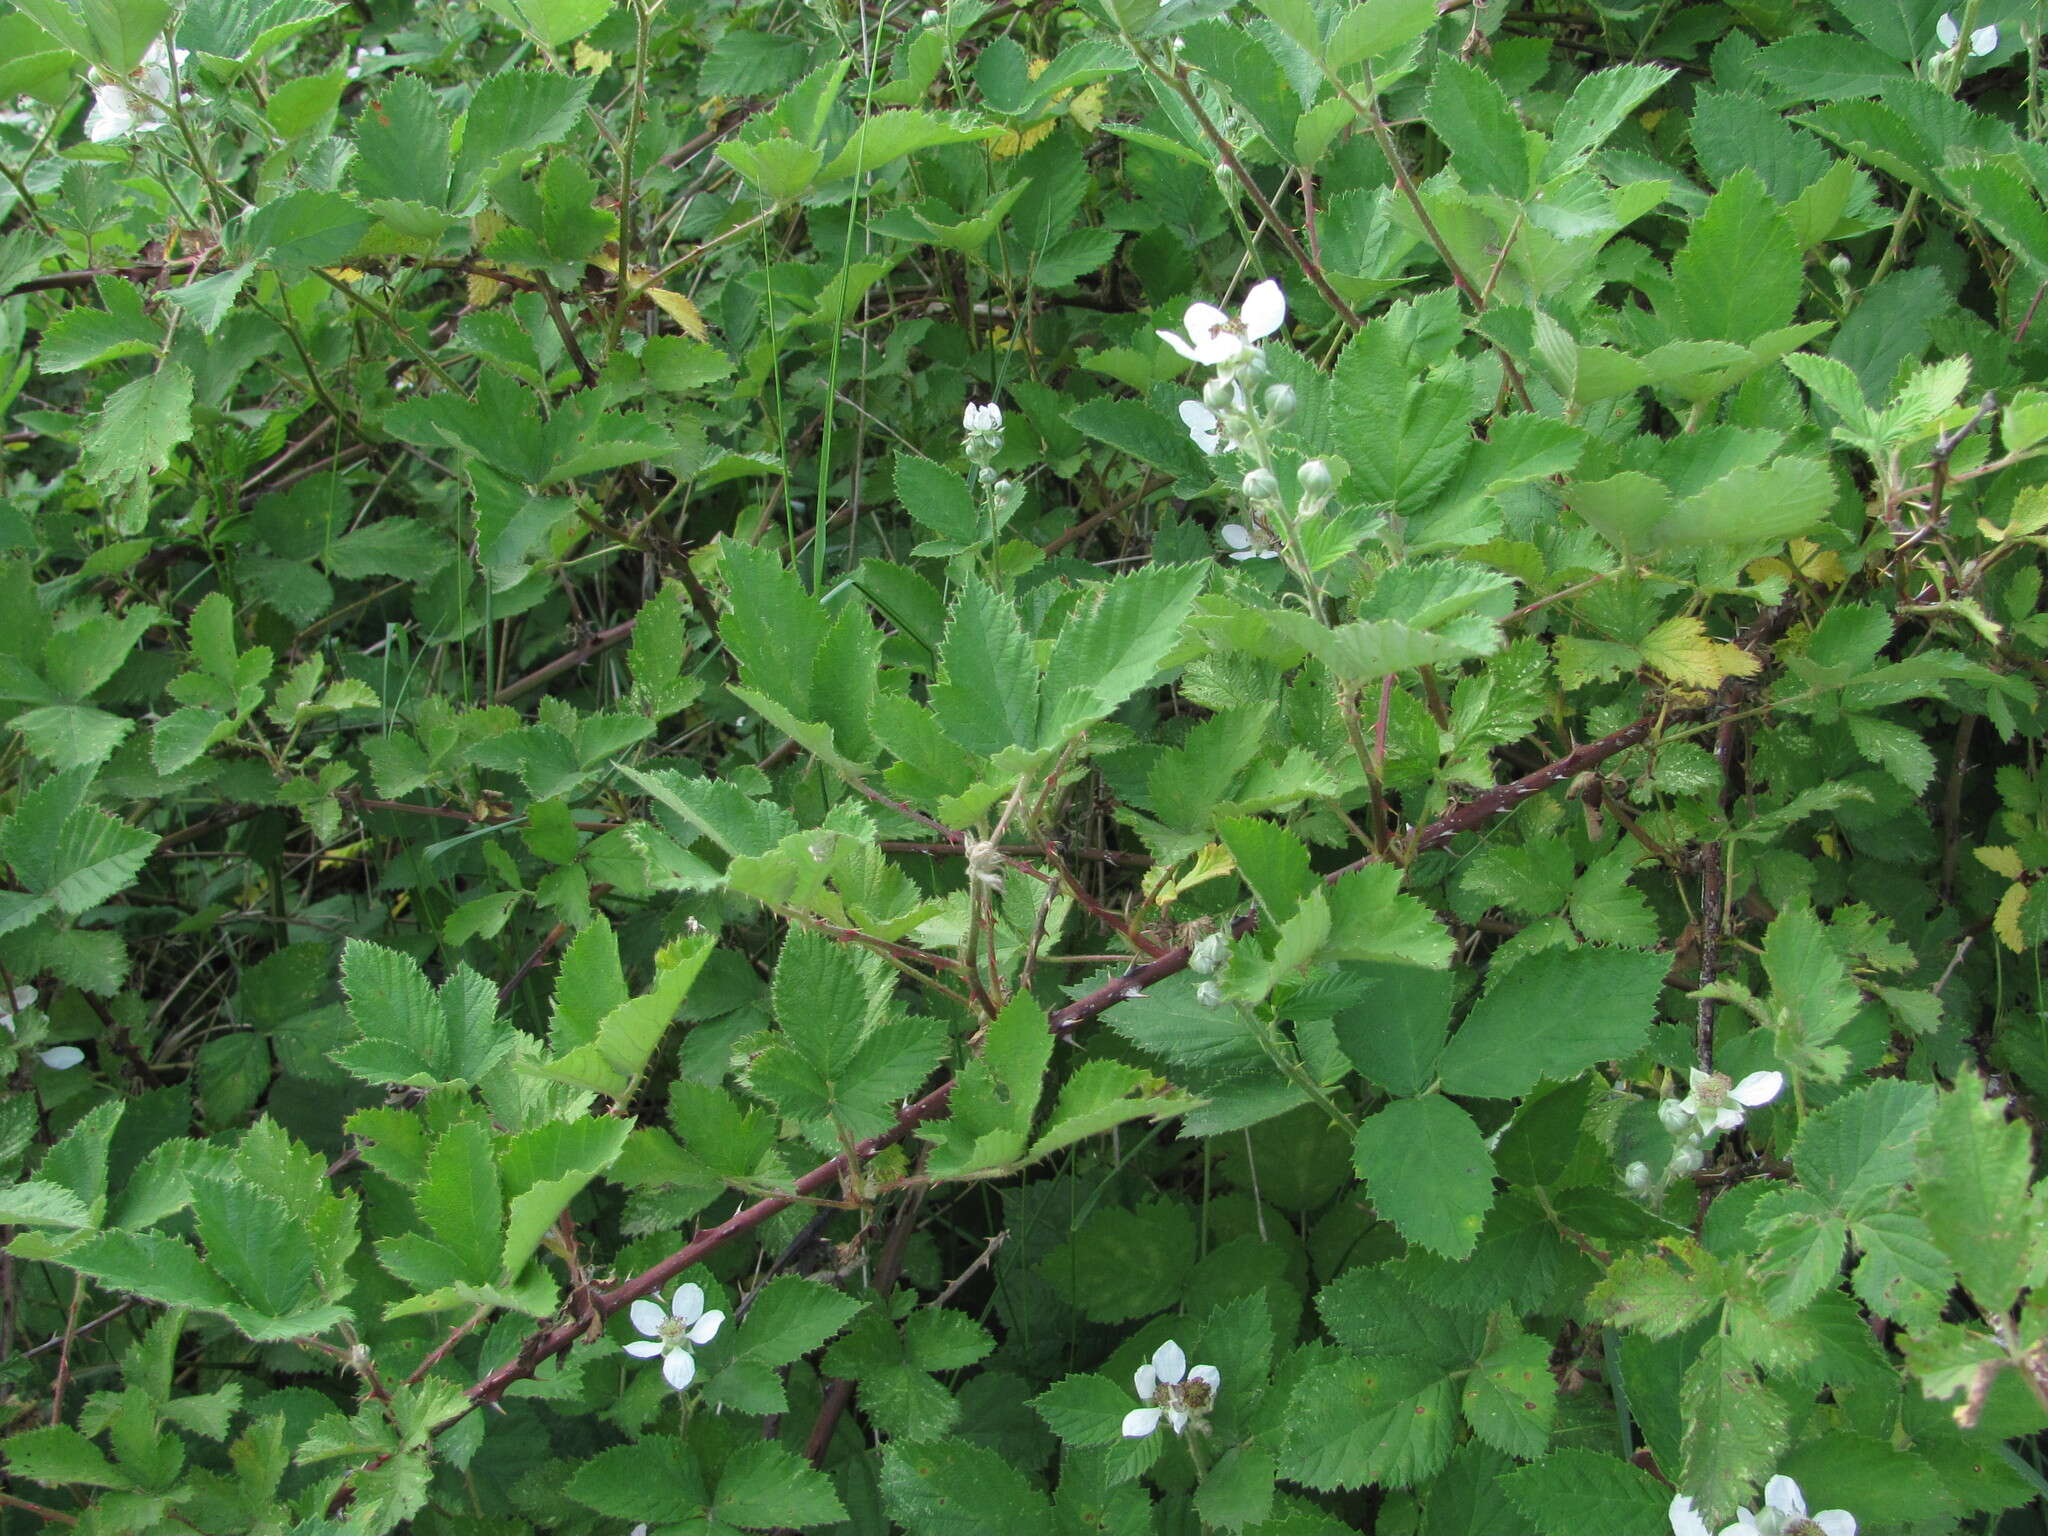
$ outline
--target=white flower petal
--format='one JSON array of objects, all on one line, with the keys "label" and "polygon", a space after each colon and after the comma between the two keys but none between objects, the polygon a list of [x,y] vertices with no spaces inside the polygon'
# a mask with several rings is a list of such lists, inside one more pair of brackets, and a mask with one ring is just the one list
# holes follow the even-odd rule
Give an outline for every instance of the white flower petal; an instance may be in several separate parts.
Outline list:
[{"label": "white flower petal", "polygon": [[1169,1385],[1179,1384],[1185,1379],[1187,1371],[1187,1361],[1185,1353],[1176,1341],[1168,1340],[1155,1351],[1152,1362],[1160,1380]]},{"label": "white flower petal", "polygon": [[1209,1387],[1212,1399],[1220,1389],[1220,1371],[1212,1365],[1199,1365],[1190,1370],[1186,1379],[1190,1381],[1201,1381]]},{"label": "white flower petal", "polygon": [[1796,1481],[1785,1475],[1778,1474],[1769,1479],[1765,1486],[1765,1503],[1767,1507],[1782,1514],[1803,1518],[1807,1512],[1803,1495]]},{"label": "white flower petal", "polygon": [[672,1389],[679,1391],[685,1390],[694,1379],[696,1368],[694,1357],[688,1350],[677,1349],[669,1352],[662,1359],[661,1370],[664,1378]]},{"label": "white flower petal", "polygon": [[635,1358],[646,1359],[655,1357],[663,1353],[664,1347],[660,1342],[652,1339],[632,1340],[623,1346],[625,1353]]},{"label": "white flower petal", "polygon": [[30,986],[22,986],[14,989],[10,995],[4,1008],[0,1010],[10,1017],[14,1014],[25,1010],[35,1004],[38,994],[35,988]]},{"label": "white flower petal", "polygon": [[1219,417],[1206,406],[1195,399],[1180,402],[1178,412],[1192,439],[1204,454],[1215,454],[1220,442]]},{"label": "white flower petal", "polygon": [[1155,333],[1184,358],[1190,361],[1199,362],[1203,360],[1198,349],[1180,335],[1160,328]]},{"label": "white flower petal", "polygon": [[725,1319],[725,1315],[722,1311],[714,1310],[703,1314],[689,1329],[688,1336],[691,1342],[698,1345],[709,1343],[718,1333]]},{"label": "white flower petal", "polygon": [[1774,1100],[1783,1088],[1783,1075],[1776,1071],[1763,1071],[1750,1074],[1733,1086],[1732,1096],[1738,1103],[1751,1107],[1759,1107]]},{"label": "white flower petal", "polygon": [[1178,1408],[1170,1408],[1167,1412],[1168,1421],[1175,1434],[1183,1434],[1190,1415],[1185,1410]]},{"label": "white flower petal", "polygon": [[1217,306],[1198,300],[1189,306],[1184,315],[1184,326],[1187,337],[1199,348],[1217,333],[1232,328],[1231,316]]},{"label": "white flower petal", "polygon": [[1241,524],[1224,524],[1218,531],[1224,544],[1235,550],[1250,550],[1253,542],[1251,535]]},{"label": "white flower petal", "polygon": [[661,1308],[653,1301],[643,1298],[633,1302],[629,1310],[629,1318],[636,1330],[650,1338],[656,1337],[666,1318]]},{"label": "white flower petal", "polygon": [[677,1288],[672,1298],[670,1310],[672,1316],[687,1325],[695,1323],[703,1314],[705,1300],[702,1288],[694,1283],[685,1283]]},{"label": "white flower petal", "polygon": [[1153,1365],[1149,1362],[1139,1365],[1134,1375],[1134,1384],[1136,1396],[1143,1402],[1149,1402],[1156,1392],[1158,1385],[1158,1374]]},{"label": "white flower petal", "polygon": [[1999,37],[1998,29],[1994,24],[1973,30],[1971,34],[1971,55],[1982,56],[1992,51],[1997,45]]},{"label": "white flower petal", "polygon": [[83,1051],[74,1046],[58,1046],[42,1052],[40,1058],[44,1066],[54,1070],[65,1070],[76,1066],[83,1062],[85,1058]]},{"label": "white flower petal", "polygon": [[1812,1521],[1828,1536],[1857,1536],[1857,1523],[1854,1516],[1846,1511],[1837,1509],[1822,1511],[1812,1516]]},{"label": "white flower petal", "polygon": [[1669,1509],[1669,1518],[1673,1536],[1713,1536],[1703,1518],[1697,1512],[1690,1496],[1679,1495],[1673,1499]]},{"label": "white flower petal", "polygon": [[1155,1407],[1144,1407],[1131,1410],[1124,1417],[1122,1423],[1122,1435],[1127,1438],[1142,1438],[1155,1432],[1164,1411]]},{"label": "white flower petal", "polygon": [[134,130],[135,119],[127,92],[120,85],[108,83],[95,86],[94,104],[87,114],[85,133],[91,143],[106,143],[125,136]]},{"label": "white flower petal", "polygon": [[1715,1112],[1708,1127],[1716,1134],[1735,1130],[1743,1126],[1745,1116],[1742,1111],[1731,1106],[1724,1106]]},{"label": "white flower petal", "polygon": [[1938,41],[1944,49],[1953,48],[1959,35],[1958,23],[1952,14],[1944,13],[1937,21],[1935,30]]},{"label": "white flower petal", "polygon": [[1248,339],[1257,340],[1275,332],[1284,321],[1286,310],[1284,293],[1276,280],[1268,279],[1255,286],[1247,296],[1241,314],[1245,334]]}]

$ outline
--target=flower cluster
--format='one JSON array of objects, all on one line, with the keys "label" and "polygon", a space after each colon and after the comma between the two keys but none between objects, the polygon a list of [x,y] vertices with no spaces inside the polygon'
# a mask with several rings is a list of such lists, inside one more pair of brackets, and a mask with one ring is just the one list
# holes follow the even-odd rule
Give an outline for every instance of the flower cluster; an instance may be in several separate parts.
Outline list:
[{"label": "flower cluster", "polygon": [[1023,499],[1023,486],[994,469],[994,461],[1003,446],[1004,413],[998,404],[969,402],[963,413],[962,423],[965,434],[964,454],[976,468],[976,480],[990,495],[998,524],[1016,512]]},{"label": "flower cluster", "polygon": [[726,1320],[723,1311],[705,1311],[705,1297],[701,1286],[687,1282],[676,1288],[666,1315],[658,1303],[647,1299],[635,1300],[629,1311],[630,1321],[644,1337],[625,1344],[625,1353],[636,1358],[659,1358],[662,1375],[673,1390],[682,1391],[692,1383],[696,1370],[694,1349],[712,1341]]},{"label": "flower cluster", "polygon": [[85,121],[85,133],[91,143],[107,143],[133,134],[156,131],[169,125],[162,106],[173,96],[173,68],[182,72],[188,55],[185,50],[168,50],[161,39],[153,42],[137,68],[122,76],[102,76],[95,86],[94,101]]},{"label": "flower cluster", "polygon": [[[14,989],[10,996],[0,1000],[0,1027],[12,1036],[16,1031],[15,1017],[35,1004],[38,995],[35,988],[25,986]],[[64,1070],[78,1065],[85,1060],[84,1052],[77,1047],[65,1045],[50,1048],[37,1053],[42,1065],[53,1070]]]},{"label": "flower cluster", "polygon": [[1157,1348],[1150,1362],[1138,1367],[1133,1380],[1142,1406],[1127,1413],[1122,1422],[1123,1437],[1142,1438],[1155,1433],[1163,1417],[1176,1434],[1184,1433],[1191,1421],[1199,1430],[1220,1389],[1220,1373],[1214,1366],[1202,1365],[1189,1369],[1184,1350],[1171,1339]]},{"label": "flower cluster", "polygon": [[[1841,1509],[1821,1511],[1809,1516],[1802,1491],[1794,1480],[1781,1474],[1772,1477],[1765,1486],[1765,1503],[1759,1510],[1739,1509],[1736,1521],[1723,1529],[1719,1536],[1856,1536],[1857,1523],[1853,1515]],[[1713,1536],[1689,1496],[1679,1495],[1670,1504],[1669,1515],[1673,1536]]]},{"label": "flower cluster", "polygon": [[1783,1075],[1775,1071],[1754,1072],[1735,1083],[1724,1074],[1691,1069],[1688,1094],[1683,1099],[1668,1099],[1659,1104],[1659,1120],[1674,1139],[1673,1151],[1661,1178],[1643,1161],[1631,1163],[1624,1173],[1624,1184],[1637,1194],[1650,1194],[1674,1178],[1688,1176],[1704,1166],[1707,1148],[1722,1135],[1744,1125],[1747,1110],[1773,1101],[1783,1088]]},{"label": "flower cluster", "polygon": [[[1251,517],[1244,523],[1227,523],[1218,531],[1233,560],[1273,559],[1281,553],[1273,529],[1285,527],[1286,504],[1268,447],[1267,431],[1288,419],[1297,407],[1295,389],[1284,383],[1263,384],[1268,368],[1258,343],[1278,330],[1286,318],[1286,299],[1278,283],[1270,278],[1253,287],[1235,318],[1211,303],[1197,302],[1186,309],[1183,332],[1160,330],[1157,334],[1182,357],[1218,370],[1204,386],[1200,400],[1184,400],[1177,409],[1192,440],[1204,454],[1243,453],[1256,461],[1238,483]],[[1329,464],[1314,458],[1297,470],[1299,496],[1293,511],[1295,517],[1311,517],[1327,506],[1334,481]]]}]

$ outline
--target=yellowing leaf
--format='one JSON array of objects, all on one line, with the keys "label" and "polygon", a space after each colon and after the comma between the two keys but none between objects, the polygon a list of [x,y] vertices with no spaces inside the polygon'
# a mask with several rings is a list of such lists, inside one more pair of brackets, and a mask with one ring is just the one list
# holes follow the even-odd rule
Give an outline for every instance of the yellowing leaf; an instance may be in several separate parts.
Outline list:
[{"label": "yellowing leaf", "polygon": [[2023,866],[2015,849],[2009,846],[1983,846],[1973,850],[1975,857],[1986,867],[2010,880],[2019,881],[2023,875]]},{"label": "yellowing leaf", "polygon": [[486,308],[496,303],[506,291],[505,285],[495,279],[473,271],[466,279],[466,300],[471,308]]},{"label": "yellowing leaf", "polygon": [[1681,615],[1664,622],[1646,636],[1640,648],[1644,664],[1675,682],[1701,689],[1714,689],[1728,677],[1748,677],[1760,670],[1758,660],[1734,644],[1709,638],[1702,621],[1696,617]]},{"label": "yellowing leaf", "polygon": [[1092,135],[1098,128],[1105,113],[1108,90],[1107,81],[1097,83],[1084,89],[1076,96],[1067,108],[1070,117],[1083,131]]},{"label": "yellowing leaf", "polygon": [[696,340],[709,342],[709,333],[706,324],[694,303],[686,296],[664,288],[651,287],[644,290],[645,296],[666,314],[685,332]]},{"label": "yellowing leaf", "polygon": [[989,142],[993,158],[1002,159],[1014,157],[1027,151],[1041,142],[1053,131],[1053,120],[1046,120],[1031,125],[1020,131],[1005,132]]},{"label": "yellowing leaf", "polygon": [[1154,892],[1154,901],[1163,911],[1181,894],[1198,884],[1233,873],[1236,867],[1227,849],[1220,843],[1211,843],[1196,854],[1193,865],[1185,875],[1167,880]]},{"label": "yellowing leaf", "polygon": [[1992,929],[2003,944],[2015,954],[2025,953],[2026,945],[2019,924],[2020,915],[2029,896],[2029,886],[2016,882],[2008,888],[2000,902],[1993,919]]},{"label": "yellowing leaf", "polygon": [[1752,580],[1760,580],[1773,574],[1789,580],[1796,575],[1814,585],[1826,589],[1842,584],[1848,574],[1839,557],[1833,552],[1822,548],[1809,539],[1797,537],[1788,547],[1787,558],[1769,557],[1751,562],[1746,569]]},{"label": "yellowing leaf", "polygon": [[579,40],[572,49],[572,60],[574,68],[579,72],[596,73],[610,66],[613,58],[612,54],[592,47]]}]

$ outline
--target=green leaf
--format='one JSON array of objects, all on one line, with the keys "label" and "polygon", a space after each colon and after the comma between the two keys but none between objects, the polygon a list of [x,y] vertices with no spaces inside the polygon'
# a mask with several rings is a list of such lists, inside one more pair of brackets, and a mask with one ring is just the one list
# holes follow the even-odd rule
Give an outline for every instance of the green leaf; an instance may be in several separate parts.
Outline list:
[{"label": "green leaf", "polygon": [[1455,1386],[1435,1364],[1410,1357],[1336,1360],[1310,1369],[1295,1387],[1287,1417],[1287,1440],[1278,1460],[1280,1476],[1323,1492],[1378,1483],[1393,1487],[1408,1487],[1434,1474],[1449,1457],[1456,1428]]},{"label": "green leaf", "polygon": [[109,1488],[130,1488],[132,1481],[112,1464],[98,1446],[70,1425],[57,1423],[24,1430],[7,1436],[4,1447],[9,1475],[52,1487],[75,1486]]},{"label": "green leaf", "polygon": [[641,1078],[694,981],[716,946],[716,933],[706,932],[686,937],[664,947],[656,956],[653,988],[611,1009],[599,1022],[591,1041],[535,1068],[551,1079],[589,1089],[614,1101],[628,1097]]},{"label": "green leaf", "polygon": [[1345,973],[1370,985],[1365,1003],[1337,1012],[1334,1022],[1337,1043],[1354,1066],[1372,1083],[1399,1097],[1421,1095],[1436,1077],[1436,1064],[1448,1035],[1456,977],[1447,970],[1427,971],[1407,964],[1382,964],[1345,966]]},{"label": "green leaf", "polygon": [[464,121],[461,151],[455,162],[450,208],[457,213],[471,213],[484,190],[565,136],[578,120],[592,85],[591,79],[537,71],[512,70],[488,74],[474,94]]},{"label": "green leaf", "polygon": [[192,435],[193,374],[183,363],[166,360],[155,372],[128,383],[106,399],[82,439],[81,467],[89,480],[107,487],[143,480],[167,468],[174,450]]},{"label": "green leaf", "polygon": [[447,204],[452,160],[449,125],[432,90],[416,76],[403,75],[378,82],[356,122],[357,153],[348,166],[357,195],[374,210],[384,199],[442,209]]},{"label": "green leaf", "polygon": [[738,1449],[722,1466],[710,1514],[724,1524],[752,1530],[797,1529],[840,1522],[848,1516],[828,1477],[777,1442],[757,1440]]},{"label": "green leaf", "polygon": [[1012,604],[976,576],[963,581],[941,645],[939,678],[930,688],[931,705],[945,734],[971,752],[990,756],[1008,746],[1035,746],[1039,739],[1039,682],[1030,647]]},{"label": "green leaf", "polygon": [[1727,180],[1694,223],[1684,248],[1671,260],[1676,317],[1689,337],[1748,343],[1793,321],[1803,284],[1801,252],[1791,227],[1754,172],[1745,169]]},{"label": "green leaf", "polygon": [[1445,1091],[1460,1095],[1501,1098],[1521,1095],[1544,1079],[1563,1080],[1597,1063],[1632,1053],[1646,1038],[1667,967],[1666,957],[1653,953],[1588,948],[1544,951],[1525,958],[1500,975],[1468,1015],[1442,1055],[1441,1072]]},{"label": "green leaf", "polygon": [[1581,77],[1551,126],[1551,145],[1538,176],[1545,183],[1578,167],[1606,142],[1636,108],[1673,76],[1672,69],[1647,65],[1628,65],[1591,72]]},{"label": "green leaf", "polygon": [[1209,573],[1204,566],[1157,566],[1085,588],[1062,624],[1046,669],[1037,744],[1044,749],[1059,746],[1080,729],[1109,714],[1152,678],[1175,642]]},{"label": "green leaf", "polygon": [[2031,1139],[2024,1122],[2008,1119],[2004,1100],[1985,1097],[1982,1080],[1968,1067],[1958,1074],[1954,1091],[1938,1095],[1918,1155],[1917,1202],[1932,1237],[1949,1259],[1980,1310],[2008,1313],[2022,1288],[2039,1284],[2048,1265],[2048,1251],[2040,1232],[2040,1203],[2031,1196]]},{"label": "green leaf", "polygon": [[1547,1446],[1557,1407],[1557,1384],[1549,1369],[1550,1343],[1528,1334],[1519,1334],[1477,1362],[1465,1386],[1461,1408],[1479,1438],[1505,1453],[1527,1460],[1539,1457]]},{"label": "green leaf", "polygon": [[194,1222],[205,1249],[207,1264],[250,1310],[266,1318],[278,1319],[293,1316],[313,1291],[315,1254],[302,1238],[284,1202],[233,1179],[194,1178],[192,1185]]},{"label": "green leaf", "polygon": [[1424,111],[1425,120],[1451,152],[1451,166],[1470,192],[1497,194],[1517,201],[1529,193],[1531,165],[1525,130],[1501,86],[1487,74],[1447,53],[1439,53]]},{"label": "green leaf", "polygon": [[367,1082],[429,1087],[475,1084],[513,1048],[512,1029],[498,1020],[494,988],[466,966],[458,966],[436,995],[415,959],[364,940],[350,939],[344,949],[342,975],[350,1019],[362,1038],[332,1053],[335,1062]]},{"label": "green leaf", "polygon": [[373,221],[370,215],[340,193],[304,189],[266,200],[244,215],[232,240],[248,261],[266,261],[289,279],[301,278],[311,269],[336,265],[357,252]]},{"label": "green leaf", "polygon": [[596,26],[612,9],[611,0],[485,0],[491,10],[510,23],[522,29],[545,49],[557,49]]},{"label": "green leaf", "polygon": [[1281,925],[1293,916],[1303,899],[1318,883],[1311,869],[1307,848],[1297,837],[1271,822],[1247,818],[1231,818],[1218,822],[1217,830],[1246,884],[1250,887],[1266,921]]},{"label": "green leaf", "polygon": [[[1427,32],[1439,17],[1432,0],[1364,0],[1345,9],[1323,46],[1323,61],[1333,70],[1344,70],[1362,61],[1375,60],[1408,46]],[[1302,46],[1312,57],[1318,52],[1314,42],[1302,41]]]},{"label": "green leaf", "polygon": [[861,1309],[863,1303],[823,1283],[784,1275],[771,1281],[757,1292],[737,1333],[736,1359],[772,1369],[786,1365],[814,1351],[845,1327]]},{"label": "green leaf", "polygon": [[1019,994],[988,1024],[981,1054],[958,1073],[947,1120],[940,1126],[928,1167],[934,1177],[952,1177],[1007,1165],[1023,1156],[1053,1043],[1044,1012],[1028,994]]},{"label": "green leaf", "polygon": [[993,1450],[957,1438],[914,1444],[893,1443],[883,1450],[880,1483],[887,1511],[912,1536],[1041,1536],[1054,1527],[1047,1501],[1011,1460]]},{"label": "green leaf", "polygon": [[1515,1506],[1543,1536],[1638,1536],[1667,1530],[1670,1489],[1639,1468],[1618,1457],[1575,1448],[1558,1449],[1539,1462],[1503,1474],[1498,1480]]},{"label": "green leaf", "polygon": [[77,768],[58,774],[20,799],[13,815],[0,824],[0,857],[8,861],[19,884],[75,917],[101,905],[132,884],[159,840],[155,835],[130,826],[82,802],[90,780],[91,768]]},{"label": "green leaf", "polygon": [[472,1121],[451,1126],[433,1145],[422,1182],[413,1192],[414,1203],[427,1232],[451,1254],[460,1277],[480,1286],[498,1279],[503,1215],[503,1200],[491,1138],[485,1127]]},{"label": "green leaf", "polygon": [[969,488],[959,475],[927,459],[900,452],[896,457],[895,481],[898,497],[912,516],[943,540],[970,549],[995,531],[976,511]]},{"label": "green leaf", "polygon": [[1135,1404],[1130,1390],[1096,1374],[1066,1376],[1031,1401],[1031,1405],[1063,1443],[1076,1446],[1113,1445],[1121,1438],[1122,1419]]},{"label": "green leaf", "polygon": [[1353,1162],[1379,1215],[1393,1223],[1405,1238],[1455,1260],[1470,1255],[1493,1199],[1494,1164],[1481,1133],[1467,1113],[1440,1095],[1398,1101],[1366,1119],[1358,1129]]},{"label": "green leaf", "polygon": [[1750,1488],[1761,1484],[1772,1472],[1785,1446],[1789,1414],[1782,1400],[1758,1378],[1727,1335],[1708,1339],[1685,1375],[1680,1399],[1685,1418],[1681,1484],[1704,1510],[1718,1515],[1729,1513]]}]

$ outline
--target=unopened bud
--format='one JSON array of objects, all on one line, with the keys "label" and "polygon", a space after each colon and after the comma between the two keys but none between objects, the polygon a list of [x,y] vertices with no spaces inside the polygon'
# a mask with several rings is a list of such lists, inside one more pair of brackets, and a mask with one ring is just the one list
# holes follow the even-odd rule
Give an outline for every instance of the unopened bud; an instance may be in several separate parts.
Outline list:
[{"label": "unopened bud", "polygon": [[1639,1193],[1648,1189],[1652,1182],[1653,1176],[1647,1164],[1642,1161],[1636,1161],[1629,1164],[1622,1174],[1624,1185],[1629,1189]]},{"label": "unopened bud", "polygon": [[1692,1125],[1693,1116],[1678,1099],[1665,1099],[1659,1104],[1658,1113],[1660,1121],[1668,1132],[1674,1135],[1682,1134]]},{"label": "unopened bud", "polygon": [[1188,968],[1200,975],[1210,975],[1220,968],[1227,959],[1230,948],[1230,939],[1225,933],[1215,932],[1207,935],[1192,947]]},{"label": "unopened bud", "polygon": [[1246,498],[1252,501],[1270,500],[1278,495],[1279,487],[1277,479],[1271,471],[1262,466],[1246,472],[1241,482],[1241,491]]},{"label": "unopened bud", "polygon": [[941,12],[936,9],[928,8],[921,13],[919,20],[921,25],[928,27],[938,25],[943,19]]},{"label": "unopened bud", "polygon": [[1219,163],[1214,169],[1213,175],[1215,184],[1219,190],[1226,195],[1233,195],[1236,178],[1235,174],[1227,163]]},{"label": "unopened bud", "polygon": [[1213,413],[1235,408],[1240,398],[1240,389],[1230,378],[1216,377],[1211,379],[1203,386],[1202,401]]},{"label": "unopened bud", "polygon": [[1196,996],[1198,1003],[1207,1008],[1214,1008],[1222,1006],[1225,997],[1219,984],[1212,980],[1205,980],[1196,988]]},{"label": "unopened bud", "polygon": [[1292,415],[1297,407],[1297,395],[1292,387],[1282,382],[1268,387],[1263,394],[1263,401],[1267,414],[1274,419],[1283,420]]},{"label": "unopened bud", "polygon": [[1679,1148],[1673,1153],[1670,1164],[1671,1171],[1677,1176],[1686,1176],[1698,1171],[1704,1165],[1704,1153],[1697,1144],[1687,1144]]},{"label": "unopened bud", "polygon": [[1297,471],[1297,481],[1304,494],[1314,497],[1325,497],[1333,490],[1334,478],[1329,466],[1325,461],[1318,458],[1305,461]]}]

